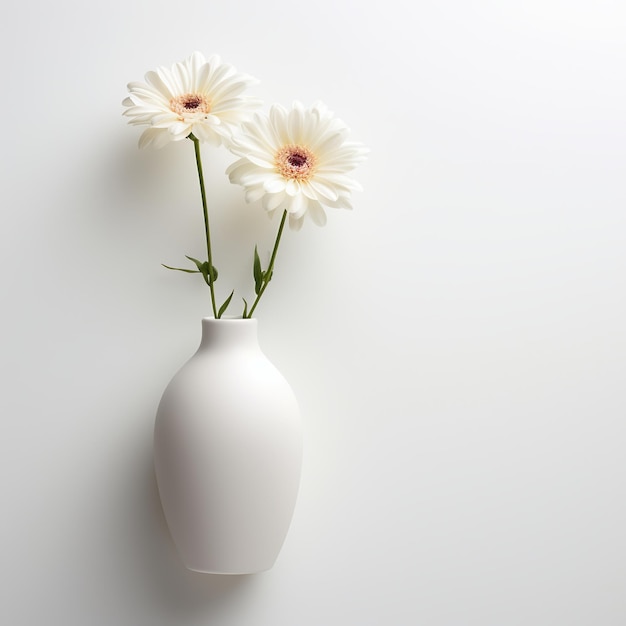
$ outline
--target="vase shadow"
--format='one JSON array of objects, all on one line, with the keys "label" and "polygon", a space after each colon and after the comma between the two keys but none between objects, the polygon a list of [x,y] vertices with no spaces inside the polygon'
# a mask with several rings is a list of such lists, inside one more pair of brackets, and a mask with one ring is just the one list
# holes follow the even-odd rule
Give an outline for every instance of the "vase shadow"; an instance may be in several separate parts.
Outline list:
[{"label": "vase shadow", "polygon": [[137,523],[129,540],[135,547],[137,575],[144,577],[145,592],[164,614],[170,614],[178,619],[186,615],[190,617],[198,613],[207,618],[223,611],[225,606],[239,602],[241,597],[253,589],[258,576],[250,575],[226,575],[199,573],[187,569],[178,556],[163,513],[153,466],[151,445],[144,452],[141,467],[141,475],[136,477],[136,489],[140,490],[135,499],[137,503],[136,518]]}]

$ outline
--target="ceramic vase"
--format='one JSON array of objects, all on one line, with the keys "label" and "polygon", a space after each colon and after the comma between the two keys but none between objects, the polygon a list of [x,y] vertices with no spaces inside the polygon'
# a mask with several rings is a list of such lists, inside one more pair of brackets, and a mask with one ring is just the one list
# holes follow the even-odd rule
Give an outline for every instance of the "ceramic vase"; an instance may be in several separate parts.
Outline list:
[{"label": "ceramic vase", "polygon": [[164,392],[156,417],[154,440],[154,459],[158,488],[166,520],[178,552],[187,568],[200,572],[230,574],[249,574],[269,569],[274,564],[286,536],[294,509],[299,485],[302,454],[301,422],[296,399],[287,381],[262,352],[258,344],[256,319],[223,319],[203,318],[202,337],[198,350],[174,377]]}]

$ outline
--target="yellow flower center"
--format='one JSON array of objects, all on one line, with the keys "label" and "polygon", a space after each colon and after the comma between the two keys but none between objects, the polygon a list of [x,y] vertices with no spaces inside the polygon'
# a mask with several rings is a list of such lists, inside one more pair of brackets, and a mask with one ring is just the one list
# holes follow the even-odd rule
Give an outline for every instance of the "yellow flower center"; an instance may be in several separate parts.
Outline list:
[{"label": "yellow flower center", "polygon": [[208,114],[211,110],[211,102],[204,94],[189,93],[171,99],[169,103],[170,109],[181,117],[181,119],[190,114],[197,114],[195,113]]},{"label": "yellow flower center", "polygon": [[312,176],[315,170],[317,159],[314,153],[305,146],[290,144],[280,148],[277,152],[274,159],[277,170],[284,178],[300,180],[307,180]]}]

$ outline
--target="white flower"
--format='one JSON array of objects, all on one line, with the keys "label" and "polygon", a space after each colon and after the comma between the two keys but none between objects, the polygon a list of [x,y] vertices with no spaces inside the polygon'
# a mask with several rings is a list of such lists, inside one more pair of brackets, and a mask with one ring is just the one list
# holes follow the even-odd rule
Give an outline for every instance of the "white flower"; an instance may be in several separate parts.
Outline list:
[{"label": "white flower", "polygon": [[231,182],[242,185],[246,191],[246,202],[252,202],[261,199],[264,207],[270,214],[277,210],[288,212],[290,227],[300,229],[306,213],[320,226],[326,224],[326,214],[323,206],[351,209],[350,196],[352,191],[362,188],[346,174],[365,158],[368,151],[361,143],[345,141],[349,131],[345,124],[333,116],[323,104],[318,103],[307,109],[296,101],[289,111],[279,105],[272,106],[269,117],[256,114],[252,120],[241,124],[242,132],[234,136],[229,150],[241,157],[226,170]]},{"label": "white flower", "polygon": [[160,148],[169,142],[185,139],[191,133],[201,141],[219,144],[229,140],[235,127],[248,117],[252,108],[257,106],[258,101],[241,95],[248,86],[256,81],[249,76],[237,73],[233,66],[222,63],[218,56],[212,56],[207,61],[201,53],[196,52],[183,62],[174,64],[170,69],[162,67],[145,75],[146,83],[132,82],[128,84],[129,96],[122,102],[127,108],[123,114],[129,117],[129,124],[150,126],[140,137],[139,146]]}]

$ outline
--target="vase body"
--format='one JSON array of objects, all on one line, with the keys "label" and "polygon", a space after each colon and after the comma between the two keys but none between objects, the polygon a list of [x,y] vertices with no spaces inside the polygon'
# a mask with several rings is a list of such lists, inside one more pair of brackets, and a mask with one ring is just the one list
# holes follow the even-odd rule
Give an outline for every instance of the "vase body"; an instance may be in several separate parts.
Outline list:
[{"label": "vase body", "polygon": [[200,348],[174,377],[164,392],[155,418],[154,459],[158,488],[167,523],[178,551],[187,568],[206,573],[240,574],[259,572],[272,567],[284,541],[292,516],[299,486],[302,454],[302,431],[297,401],[288,383],[262,352],[257,343],[257,320],[203,318]]}]

